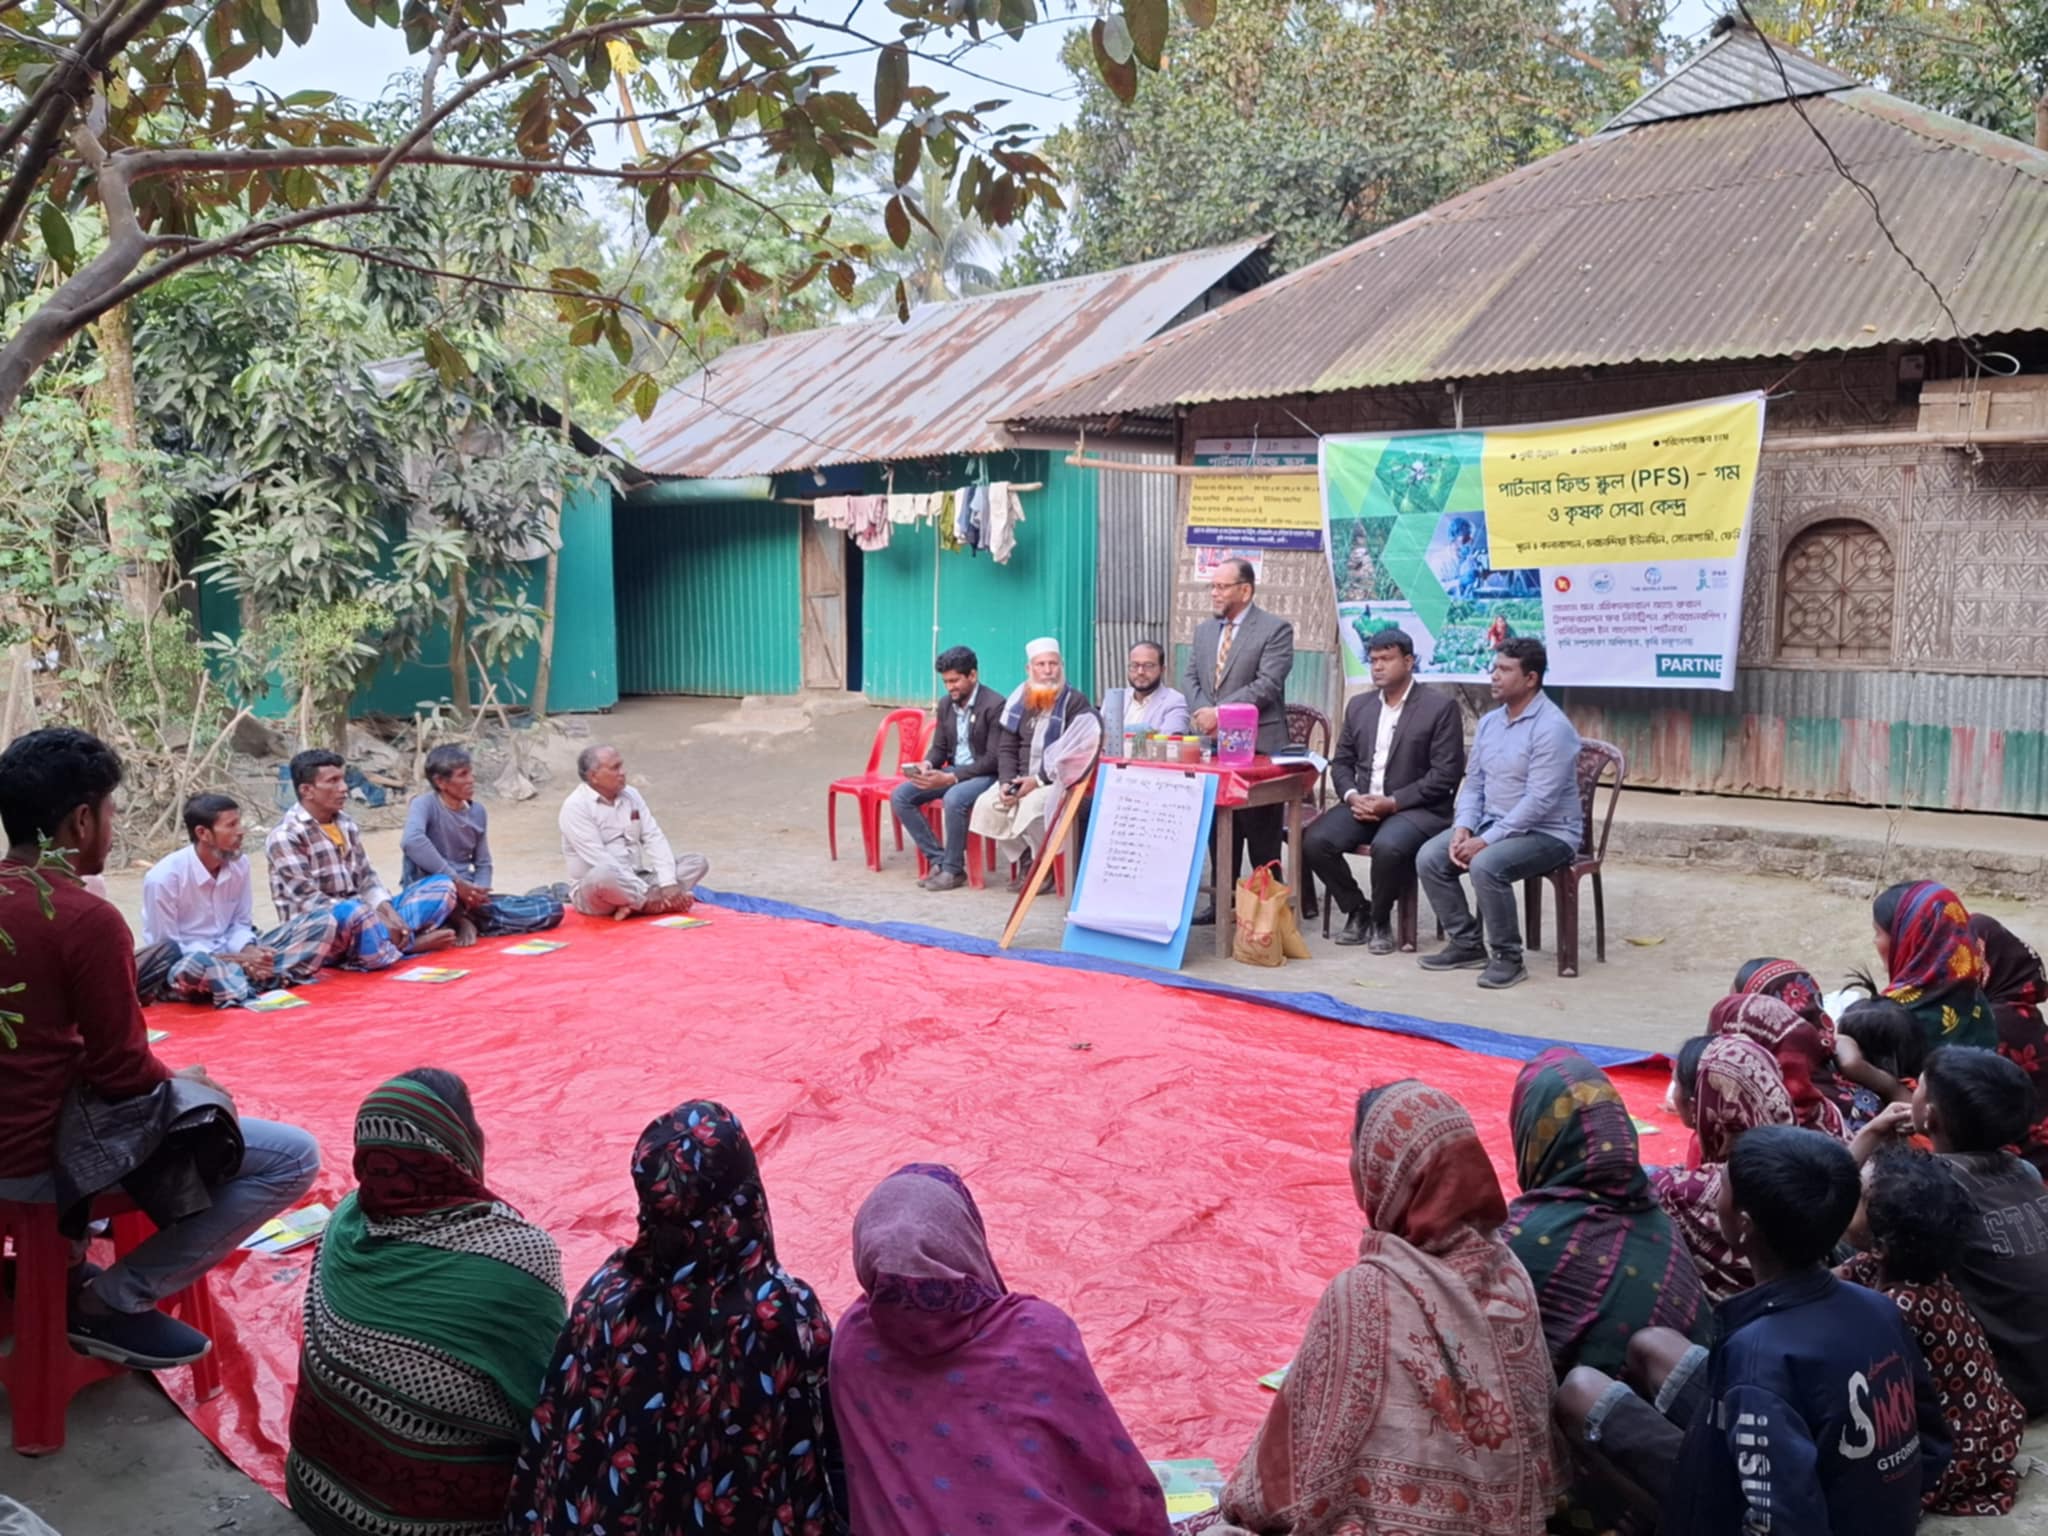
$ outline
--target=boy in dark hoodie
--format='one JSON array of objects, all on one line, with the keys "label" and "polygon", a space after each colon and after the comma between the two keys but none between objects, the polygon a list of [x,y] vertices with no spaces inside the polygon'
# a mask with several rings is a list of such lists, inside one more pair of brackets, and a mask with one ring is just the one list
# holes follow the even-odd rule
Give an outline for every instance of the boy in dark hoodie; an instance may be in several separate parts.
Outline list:
[{"label": "boy in dark hoodie", "polygon": [[1939,1048],[1928,1056],[1912,1100],[1913,1119],[1969,1200],[1971,1215],[1961,1248],[1948,1272],[1982,1326],[2005,1380],[2031,1417],[2048,1412],[2048,1308],[2048,1192],[2034,1166],[2005,1149],[2021,1143],[2031,1119],[2032,1087],[2024,1069],[1992,1050],[1953,1046]]},{"label": "boy in dark hoodie", "polygon": [[1919,1520],[1922,1489],[1934,1486],[1950,1456],[1948,1429],[1917,1343],[1889,1298],[1839,1280],[1823,1266],[1860,1203],[1860,1176],[1846,1147],[1832,1136],[1793,1127],[1764,1125],[1738,1139],[1722,1186],[1720,1224],[1757,1276],[1757,1284],[1720,1306],[1722,1337],[1709,1356],[1668,1330],[1649,1330],[1632,1340],[1626,1386],[1579,1367],[1559,1390],[1558,1417],[1581,1453],[1621,1486],[1645,1512],[1657,1508],[1668,1536],[1910,1536]]}]

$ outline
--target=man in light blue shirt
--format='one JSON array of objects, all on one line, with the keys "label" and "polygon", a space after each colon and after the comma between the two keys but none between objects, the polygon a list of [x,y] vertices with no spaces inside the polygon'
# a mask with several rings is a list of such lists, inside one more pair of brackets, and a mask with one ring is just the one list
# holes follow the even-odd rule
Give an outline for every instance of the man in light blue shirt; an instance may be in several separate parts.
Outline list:
[{"label": "man in light blue shirt", "polygon": [[[1451,828],[1423,846],[1417,860],[1418,877],[1449,942],[1418,962],[1426,970],[1485,968],[1477,984],[1490,990],[1511,987],[1526,978],[1517,908],[1517,887],[1525,880],[1565,865],[1578,853],[1586,833],[1576,771],[1581,741],[1565,714],[1541,692],[1548,656],[1540,639],[1514,636],[1499,646],[1492,668],[1492,693],[1502,707],[1483,716],[1473,741]],[[1468,907],[1459,876],[1469,871],[1481,913],[1477,919]]]}]

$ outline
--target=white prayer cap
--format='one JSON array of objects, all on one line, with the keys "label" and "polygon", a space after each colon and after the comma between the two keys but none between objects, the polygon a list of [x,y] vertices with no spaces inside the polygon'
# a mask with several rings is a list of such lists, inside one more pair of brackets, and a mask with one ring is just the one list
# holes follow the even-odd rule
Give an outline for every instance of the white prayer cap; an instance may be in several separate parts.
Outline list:
[{"label": "white prayer cap", "polygon": [[1028,643],[1026,648],[1027,662],[1034,660],[1043,655],[1049,654],[1057,656],[1061,654],[1059,641],[1050,637],[1042,637]]}]

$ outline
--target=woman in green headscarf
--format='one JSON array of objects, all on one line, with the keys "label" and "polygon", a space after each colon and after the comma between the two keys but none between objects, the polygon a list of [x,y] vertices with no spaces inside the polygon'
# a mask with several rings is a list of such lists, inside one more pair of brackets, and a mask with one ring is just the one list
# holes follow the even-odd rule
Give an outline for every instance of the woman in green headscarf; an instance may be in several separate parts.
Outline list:
[{"label": "woman in green headscarf", "polygon": [[360,1188],[341,1201],[323,1238],[306,1297],[300,1380],[291,1418],[287,1484],[292,1509],[320,1536],[482,1536],[501,1530],[512,1468],[566,1310],[559,1254],[553,1239],[498,1199],[483,1182],[483,1136],[460,1077],[424,1067],[384,1083],[364,1100],[356,1118],[354,1171]]},{"label": "woman in green headscarf", "polygon": [[1555,1047],[1529,1061],[1518,1076],[1510,1108],[1521,1194],[1511,1205],[1503,1234],[1533,1281],[1553,1365],[1560,1380],[1576,1365],[1589,1365],[1615,1377],[1622,1375],[1630,1336],[1652,1326],[1668,1327],[1702,1344],[1710,1341],[1714,1319],[1691,1256],[1655,1197],[1640,1162],[1635,1124],[1611,1081],[1582,1054]]}]

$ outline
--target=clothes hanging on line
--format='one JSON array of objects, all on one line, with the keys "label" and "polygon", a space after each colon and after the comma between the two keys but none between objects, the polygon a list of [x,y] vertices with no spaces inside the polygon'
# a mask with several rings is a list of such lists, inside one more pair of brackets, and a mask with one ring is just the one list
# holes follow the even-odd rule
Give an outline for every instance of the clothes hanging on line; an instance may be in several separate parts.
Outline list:
[{"label": "clothes hanging on line", "polygon": [[964,548],[958,535],[956,499],[954,493],[949,492],[939,495],[940,506],[937,516],[939,547],[944,552],[956,552]]},{"label": "clothes hanging on line", "polygon": [[851,527],[850,497],[830,497],[816,499],[812,504],[814,520],[844,531]]},{"label": "clothes hanging on line", "polygon": [[888,513],[888,498],[881,495],[848,497],[849,528],[856,546],[865,552],[874,552],[886,548],[890,541],[892,526]]},{"label": "clothes hanging on line", "polygon": [[1016,543],[1016,528],[1024,519],[1021,495],[1009,483],[997,482],[986,487],[987,508],[985,522],[985,541],[993,559],[1000,564],[1007,564]]}]

